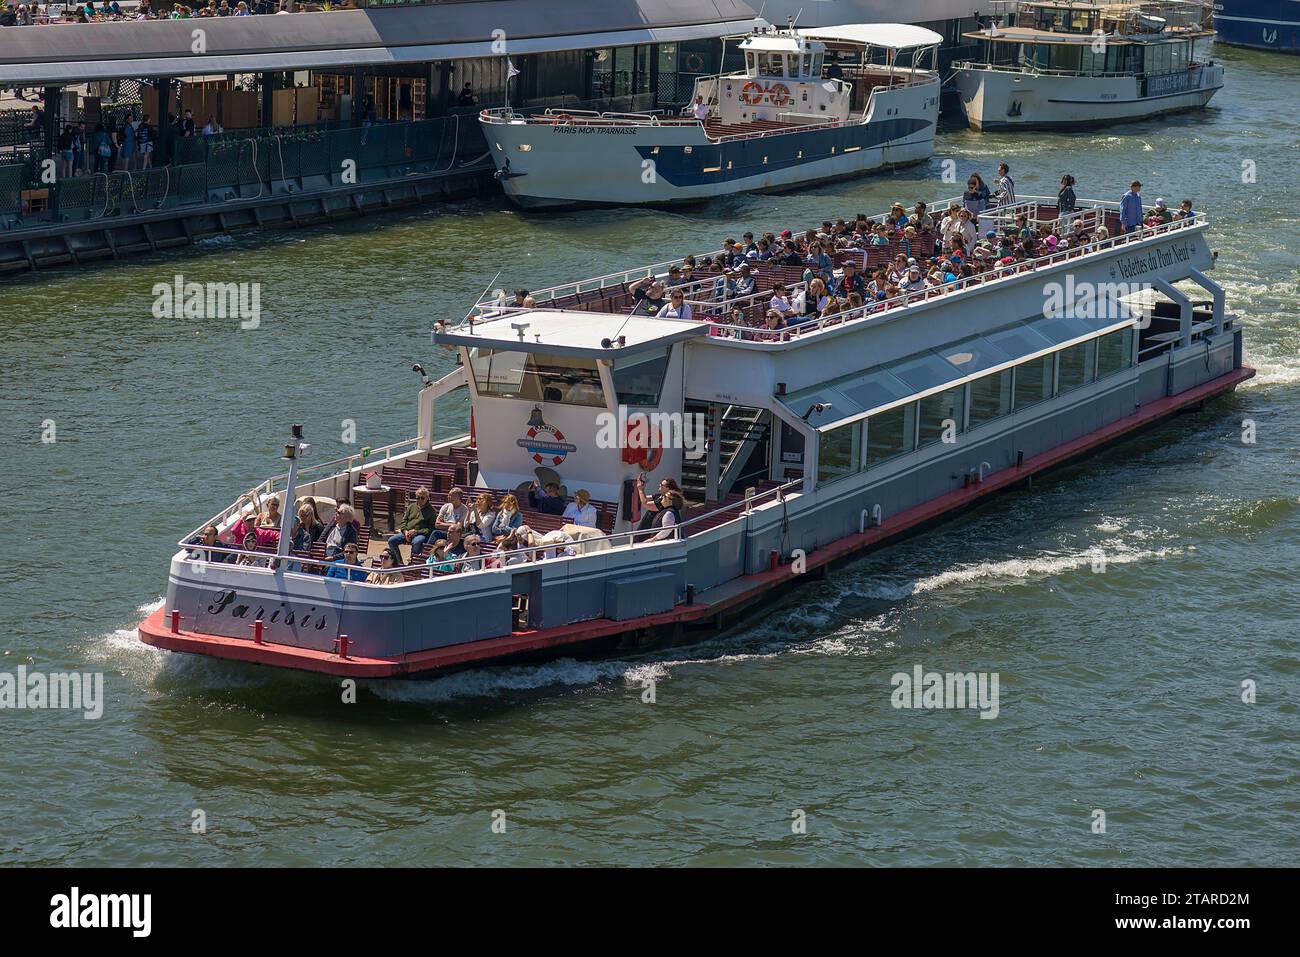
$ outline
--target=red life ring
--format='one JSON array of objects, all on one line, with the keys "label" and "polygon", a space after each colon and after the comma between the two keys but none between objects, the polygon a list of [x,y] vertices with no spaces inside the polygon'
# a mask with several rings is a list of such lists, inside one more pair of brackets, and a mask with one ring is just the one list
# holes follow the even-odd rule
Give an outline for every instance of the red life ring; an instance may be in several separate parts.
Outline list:
[{"label": "red life ring", "polygon": [[[639,417],[635,420],[629,418],[626,425],[623,454],[623,461],[628,464],[637,464],[643,471],[650,472],[657,468],[663,457],[663,447],[650,430],[648,417]],[[645,445],[640,441],[644,435]]]},{"label": "red life ring", "polygon": [[739,98],[741,102],[750,105],[757,105],[763,101],[765,93],[764,89],[758,82],[750,80],[742,88]]},{"label": "red life ring", "polygon": [[771,105],[778,107],[784,106],[790,102],[791,97],[789,88],[784,83],[776,83],[768,89],[768,98]]}]

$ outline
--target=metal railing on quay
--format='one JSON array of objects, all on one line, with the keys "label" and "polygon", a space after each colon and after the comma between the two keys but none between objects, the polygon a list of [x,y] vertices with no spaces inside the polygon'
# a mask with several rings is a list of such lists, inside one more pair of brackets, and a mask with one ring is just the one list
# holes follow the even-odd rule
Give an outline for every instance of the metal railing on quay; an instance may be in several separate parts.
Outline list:
[{"label": "metal railing on quay", "polygon": [[[464,153],[479,148],[462,128],[462,117],[454,115],[428,120],[332,129],[322,126],[232,131],[220,135],[172,138],[173,163],[145,170],[99,170],[49,180],[42,162],[48,158],[40,146],[13,155],[20,161],[0,164],[0,229],[19,229],[80,220],[108,218],[163,209],[225,202],[267,195],[285,183],[301,183],[306,177],[323,177],[334,183],[351,161],[357,174],[402,168],[440,174],[451,170]],[[86,155],[90,167],[107,165],[99,156]],[[56,157],[56,173],[62,173],[61,157]]]}]

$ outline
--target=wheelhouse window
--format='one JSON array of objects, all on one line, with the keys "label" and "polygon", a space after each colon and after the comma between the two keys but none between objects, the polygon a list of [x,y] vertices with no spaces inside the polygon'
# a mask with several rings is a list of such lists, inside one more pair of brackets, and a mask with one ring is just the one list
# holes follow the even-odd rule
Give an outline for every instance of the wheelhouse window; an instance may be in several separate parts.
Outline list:
[{"label": "wheelhouse window", "polygon": [[593,359],[480,348],[470,349],[470,366],[479,393],[485,395],[585,406],[605,407],[605,400],[598,370]]},{"label": "wheelhouse window", "polygon": [[1065,392],[1093,381],[1096,349],[1096,340],[1088,340],[1062,350],[1059,354],[1058,392]]},{"label": "wheelhouse window", "polygon": [[817,481],[822,484],[853,474],[858,471],[861,458],[860,443],[862,422],[855,422],[841,427],[819,433]]},{"label": "wheelhouse window", "polygon": [[1054,355],[1048,354],[1015,366],[1015,381],[1013,409],[1018,410],[1025,408],[1051,397],[1052,393],[1053,365]]},{"label": "wheelhouse window", "polygon": [[908,403],[869,417],[867,429],[867,469],[904,453],[913,450],[915,441],[916,403]]},{"label": "wheelhouse window", "polygon": [[918,447],[924,447],[942,441],[945,435],[954,435],[963,431],[965,386],[956,386],[918,400],[920,420]]},{"label": "wheelhouse window", "polygon": [[670,357],[666,353],[661,355],[650,354],[631,357],[627,359],[617,359],[614,364],[612,375],[618,402],[626,406],[657,406]]}]

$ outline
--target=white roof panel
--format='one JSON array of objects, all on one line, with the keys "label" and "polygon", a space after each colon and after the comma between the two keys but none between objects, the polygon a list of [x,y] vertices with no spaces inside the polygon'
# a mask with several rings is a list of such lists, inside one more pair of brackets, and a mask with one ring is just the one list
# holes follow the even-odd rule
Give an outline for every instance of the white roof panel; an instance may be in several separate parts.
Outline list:
[{"label": "white roof panel", "polygon": [[906,49],[943,44],[943,36],[933,31],[916,25],[897,23],[880,23],[876,24],[854,24],[809,28],[797,31],[803,36],[820,40],[844,42],[894,49]]}]

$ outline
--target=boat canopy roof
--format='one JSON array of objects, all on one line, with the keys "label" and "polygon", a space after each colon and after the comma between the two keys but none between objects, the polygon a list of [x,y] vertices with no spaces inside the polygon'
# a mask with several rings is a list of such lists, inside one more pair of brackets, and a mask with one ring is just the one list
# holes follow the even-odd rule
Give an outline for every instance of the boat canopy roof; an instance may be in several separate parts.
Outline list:
[{"label": "boat canopy roof", "polygon": [[829,42],[845,43],[862,46],[870,46],[900,50],[942,45],[944,38],[940,34],[920,26],[900,23],[876,23],[872,24],[850,24],[802,29],[797,31],[802,37]]},{"label": "boat canopy roof", "polygon": [[[463,326],[433,333],[434,344],[473,347],[515,352],[531,352],[592,358],[609,358],[666,347],[676,341],[708,335],[708,323],[661,318],[540,309],[531,309],[526,311],[505,310],[499,315],[484,314],[470,327]],[[602,341],[615,343],[622,337],[624,345],[603,346]]]},{"label": "boat canopy roof", "polygon": [[791,413],[822,432],[956,386],[1070,344],[1132,325],[1139,318],[1120,303],[1114,315],[1096,318],[1050,317],[1014,323],[1001,329],[910,355],[882,366],[878,366],[777,398]]}]

